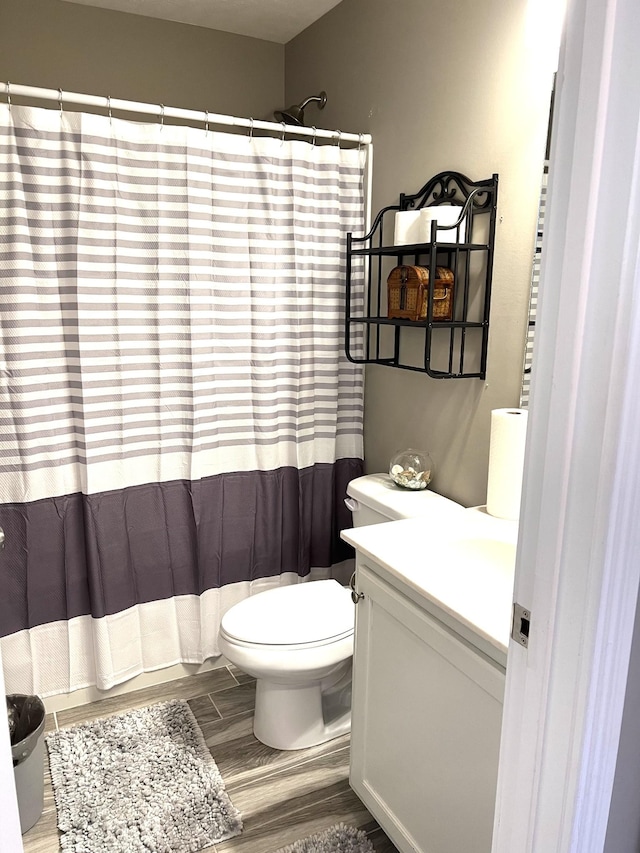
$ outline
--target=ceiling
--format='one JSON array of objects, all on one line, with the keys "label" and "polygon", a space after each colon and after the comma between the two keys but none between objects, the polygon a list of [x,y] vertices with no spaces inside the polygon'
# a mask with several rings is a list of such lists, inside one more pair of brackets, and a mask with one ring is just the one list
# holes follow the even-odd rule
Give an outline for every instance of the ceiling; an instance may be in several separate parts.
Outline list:
[{"label": "ceiling", "polygon": [[252,37],[283,44],[287,42],[338,4],[342,0],[64,0],[70,2],[189,24]]}]

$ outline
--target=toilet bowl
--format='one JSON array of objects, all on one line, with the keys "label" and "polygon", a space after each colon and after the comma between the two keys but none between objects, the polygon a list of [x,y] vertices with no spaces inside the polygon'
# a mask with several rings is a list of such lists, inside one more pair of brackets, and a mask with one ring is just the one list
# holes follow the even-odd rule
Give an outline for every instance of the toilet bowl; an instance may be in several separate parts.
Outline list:
[{"label": "toilet bowl", "polygon": [[[350,591],[334,580],[320,580],[266,590],[241,601],[223,615],[219,635],[220,652],[241,670],[256,678],[254,733],[258,740],[276,749],[287,750],[304,748],[324,742],[350,731],[351,670],[355,613]],[[449,517],[451,513],[463,511],[463,507],[433,492],[409,493],[394,485],[387,475],[376,474],[361,477],[349,483],[347,505],[353,511],[354,527],[423,515]]]},{"label": "toilet bowl", "polygon": [[232,607],[223,617],[219,637],[220,650],[228,660],[256,679],[256,699],[253,734],[264,744],[282,750],[303,748],[321,743],[347,732],[350,727],[350,710],[351,662],[353,651],[354,607],[349,591],[334,580],[321,580],[267,590],[249,598]]}]

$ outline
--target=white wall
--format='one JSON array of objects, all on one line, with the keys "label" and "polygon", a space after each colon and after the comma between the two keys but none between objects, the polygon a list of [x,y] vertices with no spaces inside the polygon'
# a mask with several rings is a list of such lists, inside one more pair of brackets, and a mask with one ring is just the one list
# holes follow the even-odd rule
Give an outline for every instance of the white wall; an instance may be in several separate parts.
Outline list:
[{"label": "white wall", "polygon": [[[0,808],[2,815],[0,822],[0,850],[4,853],[17,853],[22,850],[18,807],[14,779],[14,775],[8,725],[2,724],[0,728]],[[1,649],[0,652],[0,697],[5,694],[5,685],[2,664]],[[1,714],[5,713],[3,708]]]},{"label": "white wall", "polygon": [[365,400],[365,457],[368,471],[386,470],[392,452],[406,446],[424,447],[435,461],[435,490],[470,505],[485,501],[491,408],[518,405],[520,390],[537,210],[556,54],[545,49],[555,45],[554,26],[548,21],[542,33],[536,16],[548,5],[541,0],[529,6],[527,0],[455,0],[346,0],[285,46],[286,103],[295,102],[325,88],[329,102],[321,114],[311,105],[306,114],[307,123],[355,132],[370,131],[374,139],[374,210],[397,201],[399,192],[416,192],[433,173],[457,169],[477,181],[498,172],[500,179],[487,383],[476,380],[434,380],[424,375],[375,365],[367,368]]}]

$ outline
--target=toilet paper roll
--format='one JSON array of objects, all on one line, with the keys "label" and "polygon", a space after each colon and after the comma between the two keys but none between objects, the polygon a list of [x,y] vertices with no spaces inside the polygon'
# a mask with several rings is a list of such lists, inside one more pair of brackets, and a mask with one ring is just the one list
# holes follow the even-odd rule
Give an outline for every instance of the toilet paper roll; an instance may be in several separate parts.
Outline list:
[{"label": "toilet paper roll", "polygon": [[394,245],[409,245],[424,242],[421,238],[420,211],[404,211],[396,212],[395,216]]},{"label": "toilet paper roll", "polygon": [[490,447],[487,492],[487,513],[495,517],[514,520],[519,517],[523,473],[527,420],[527,409],[495,409],[491,413]]},{"label": "toilet paper roll", "polygon": [[445,230],[441,230],[440,226],[451,226],[457,222],[462,210],[461,206],[447,206],[425,207],[420,210],[420,236],[418,242],[431,242],[431,225],[434,220],[438,223],[437,239],[441,242],[465,242],[465,236],[466,222],[462,222],[459,229],[449,228]]}]

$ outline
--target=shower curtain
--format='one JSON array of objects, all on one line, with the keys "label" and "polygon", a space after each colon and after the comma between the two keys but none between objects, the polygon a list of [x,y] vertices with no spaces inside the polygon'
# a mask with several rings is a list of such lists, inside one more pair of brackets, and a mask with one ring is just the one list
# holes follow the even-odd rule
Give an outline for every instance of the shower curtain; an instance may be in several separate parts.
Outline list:
[{"label": "shower curtain", "polygon": [[351,519],[343,505],[347,481],[362,473],[363,376],[343,355],[345,232],[362,232],[364,150],[166,125],[128,122],[90,114],[0,105],[1,184],[0,284],[2,288],[0,514],[7,545],[0,557],[0,626],[7,690],[46,696],[91,685],[106,689],[142,672],[181,662],[199,663],[218,653],[217,633],[222,612],[250,593],[268,586],[336,575],[350,556],[338,533]]}]

